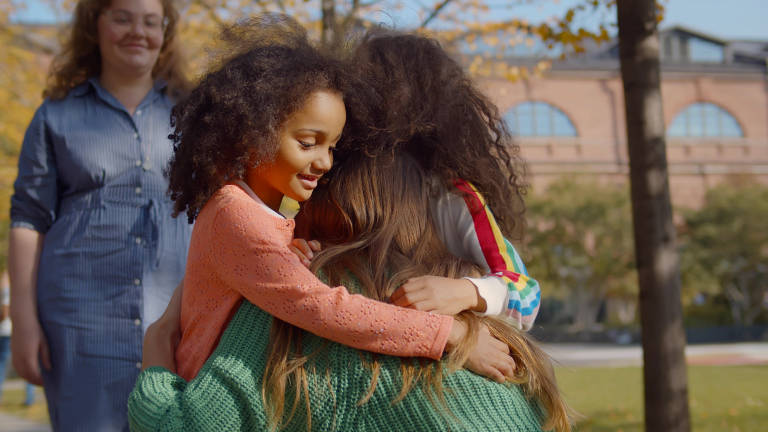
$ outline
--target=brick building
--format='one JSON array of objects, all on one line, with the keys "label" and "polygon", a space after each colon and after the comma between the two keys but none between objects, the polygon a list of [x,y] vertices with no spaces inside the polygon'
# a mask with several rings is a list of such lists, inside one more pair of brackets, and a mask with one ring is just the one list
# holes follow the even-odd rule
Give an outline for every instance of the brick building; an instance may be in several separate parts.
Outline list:
[{"label": "brick building", "polygon": [[[667,144],[672,198],[676,205],[695,206],[700,203],[707,188],[720,182],[730,175],[749,175],[768,185],[768,41],[729,41],[679,26],[660,32],[662,63],[662,86],[663,106],[668,135]],[[515,131],[529,167],[529,178],[537,190],[560,176],[583,174],[614,182],[626,182],[628,171],[623,94],[618,57],[618,41],[591,48],[583,55],[556,62],[543,77],[513,83],[503,79],[487,79],[481,83],[505,115],[511,128]],[[29,29],[17,43],[39,53],[37,60],[40,70],[45,70],[56,47],[54,35],[56,27],[48,25],[26,25]],[[515,56],[509,63],[533,65],[539,60]]]},{"label": "brick building", "polygon": [[[662,94],[666,129],[671,191],[674,204],[688,207],[700,204],[706,189],[733,175],[751,176],[768,185],[768,41],[728,41],[682,27],[673,27],[660,33],[662,64]],[[581,174],[595,176],[606,181],[626,181],[628,173],[623,93],[618,57],[618,42],[614,42],[595,48],[576,58],[553,63],[551,70],[542,77],[514,83],[500,79],[490,79],[482,82],[486,92],[493,97],[516,135],[529,166],[530,180],[537,190],[559,176]],[[520,58],[511,61],[524,63],[528,60]]]}]

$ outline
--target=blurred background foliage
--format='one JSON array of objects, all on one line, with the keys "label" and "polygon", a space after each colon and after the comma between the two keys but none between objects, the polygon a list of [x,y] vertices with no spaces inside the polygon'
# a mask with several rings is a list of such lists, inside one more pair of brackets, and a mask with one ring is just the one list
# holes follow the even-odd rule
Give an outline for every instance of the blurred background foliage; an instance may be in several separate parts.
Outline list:
[{"label": "blurred background foliage", "polygon": [[[639,324],[636,314],[638,289],[634,261],[632,229],[628,187],[602,184],[580,178],[561,178],[542,191],[533,191],[528,198],[528,242],[524,253],[529,272],[540,281],[544,295],[538,325],[563,325],[575,330],[598,330],[606,327],[635,327]],[[695,209],[676,209],[676,221],[681,258],[681,271],[685,317],[687,326],[728,325],[768,325],[768,187],[740,175],[709,190],[702,207]]]}]

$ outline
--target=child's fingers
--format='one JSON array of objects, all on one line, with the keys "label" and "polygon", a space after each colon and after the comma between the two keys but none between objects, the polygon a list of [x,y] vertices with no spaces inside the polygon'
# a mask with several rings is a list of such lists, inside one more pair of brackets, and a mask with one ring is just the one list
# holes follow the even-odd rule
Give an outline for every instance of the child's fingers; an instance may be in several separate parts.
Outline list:
[{"label": "child's fingers", "polygon": [[494,346],[498,352],[503,353],[504,357],[509,357],[510,351],[509,346],[505,343],[495,337],[493,337],[493,342]]},{"label": "child's fingers", "polygon": [[302,261],[306,259],[306,256],[303,251],[300,250],[300,249],[293,245],[289,245],[289,250],[295,254]]},{"label": "child's fingers", "polygon": [[499,383],[503,383],[515,376],[514,375],[514,368],[513,366],[514,362],[510,363],[511,357],[504,355],[500,352],[491,355],[485,359],[486,365],[486,372],[482,374]]},{"label": "child's fingers", "polygon": [[514,377],[515,366],[514,359],[510,356],[506,355],[505,358],[500,359],[500,360],[496,367],[499,371],[506,379],[510,379]]},{"label": "child's fingers", "polygon": [[305,259],[312,259],[314,254],[311,247],[307,241],[303,239],[299,238],[295,238],[291,243],[294,247],[301,251]]},{"label": "child's fingers", "polygon": [[419,289],[413,290],[404,287],[400,287],[390,298],[390,302],[399,306],[405,307],[422,301],[429,300],[429,295],[422,290]]},{"label": "child's fingers", "polygon": [[407,280],[392,294],[391,298],[396,298],[425,289],[425,284],[423,278],[412,278]]},{"label": "child's fingers", "polygon": [[409,304],[408,307],[416,310],[428,312],[432,312],[441,313],[441,312],[437,310],[437,305],[435,305],[433,301],[429,300],[425,300],[421,301],[416,301]]},{"label": "child's fingers", "polygon": [[289,245],[289,250],[295,254],[300,260],[303,265],[305,265],[305,267],[309,268],[311,264],[310,260],[306,257],[304,253],[296,247],[292,245]]},{"label": "child's fingers", "polygon": [[308,242],[308,243],[312,251],[318,252],[322,250],[322,247],[319,241],[315,240],[312,240]]},{"label": "child's fingers", "polygon": [[495,367],[489,367],[486,371],[486,372],[485,376],[497,382],[501,383],[505,382],[506,379],[504,375],[500,370]]},{"label": "child's fingers", "polygon": [[516,366],[514,359],[510,354],[510,349],[508,345],[494,337],[492,343],[494,347],[493,360],[493,364],[495,368],[507,378],[511,379],[514,378],[514,374]]},{"label": "child's fingers", "polygon": [[406,294],[406,289],[405,291],[404,286],[401,286],[391,294],[390,298],[390,302],[393,303],[397,300],[399,299]]},{"label": "child's fingers", "polygon": [[403,307],[407,307],[411,305],[411,302],[406,294],[404,294],[396,298],[390,298],[390,303],[394,304],[395,305]]}]

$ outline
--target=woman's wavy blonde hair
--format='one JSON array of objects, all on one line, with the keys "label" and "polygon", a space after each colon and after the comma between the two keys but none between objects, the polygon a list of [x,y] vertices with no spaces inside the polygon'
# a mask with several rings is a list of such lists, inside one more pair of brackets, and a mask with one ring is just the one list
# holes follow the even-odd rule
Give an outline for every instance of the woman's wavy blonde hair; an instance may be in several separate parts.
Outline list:
[{"label": "woman's wavy blonde hair", "polygon": [[[404,152],[374,158],[358,155],[341,162],[330,175],[334,180],[321,184],[296,218],[297,236],[321,240],[325,249],[313,259],[312,270],[324,272],[330,285],[346,284],[352,274],[359,282],[363,295],[384,302],[394,290],[409,278],[425,274],[458,277],[479,273],[475,266],[450,255],[439,239],[429,215],[430,184],[419,164]],[[548,355],[523,333],[500,319],[463,312],[457,316],[469,329],[465,338],[441,363],[422,359],[402,359],[401,372],[403,380],[401,391],[393,402],[401,401],[415,385],[421,385],[429,399],[445,402],[443,391],[444,365],[448,373],[455,371],[465,363],[472,349],[479,326],[485,324],[494,336],[508,344],[517,367],[514,383],[520,385],[531,402],[540,404],[544,411],[543,428],[564,432],[570,430],[570,411],[558,390],[552,366]],[[318,354],[319,349],[308,355],[302,353],[302,330],[275,318],[271,328],[270,347],[262,392],[272,431],[288,424],[299,405],[305,405],[309,431],[311,423],[306,364],[310,357]],[[367,393],[358,403],[363,404],[371,398],[376,388],[381,365],[374,355],[371,361],[361,356],[372,372],[371,383]],[[286,415],[286,386],[291,388],[294,398]]]},{"label": "woman's wavy blonde hair", "polygon": [[[102,11],[111,6],[112,0],[80,0],[76,6],[70,26],[60,52],[52,62],[46,87],[42,97],[53,99],[63,99],[72,88],[101,73],[101,55],[99,51],[97,21]],[[174,4],[174,0],[159,0],[162,6],[164,15],[164,39],[159,56],[152,72],[153,79],[164,79],[168,85],[168,94],[174,97],[179,97],[187,92],[191,85],[186,75],[186,63],[177,40],[177,27],[179,20],[179,14]]]}]

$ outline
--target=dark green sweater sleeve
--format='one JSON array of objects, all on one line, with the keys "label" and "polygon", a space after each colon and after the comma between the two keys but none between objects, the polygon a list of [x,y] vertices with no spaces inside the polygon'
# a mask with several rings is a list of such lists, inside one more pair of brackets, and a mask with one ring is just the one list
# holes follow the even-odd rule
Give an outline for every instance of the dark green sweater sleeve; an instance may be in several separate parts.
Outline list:
[{"label": "dark green sweater sleeve", "polygon": [[217,348],[193,380],[187,382],[177,375],[162,367],[150,367],[140,374],[128,401],[128,415],[130,427],[133,432],[167,432],[252,431],[267,430],[266,414],[261,394],[263,373],[266,363],[272,317],[254,306],[246,302],[232,320],[223,335]]},{"label": "dark green sweater sleeve", "polygon": [[162,367],[150,367],[142,372],[139,376],[136,384],[128,400],[128,410],[130,429],[135,432],[173,431],[183,431],[183,422],[182,397],[187,386],[187,382],[177,375]]},{"label": "dark green sweater sleeve", "polygon": [[[311,411],[311,429],[321,431],[399,432],[405,430],[446,431],[451,430],[541,432],[537,404],[527,400],[522,387],[510,384],[499,384],[462,369],[444,377],[445,400],[439,404],[421,385],[416,385],[403,400],[393,403],[402,390],[401,359],[388,356],[377,356],[381,366],[376,390],[370,400],[361,406],[358,402],[368,392],[372,377],[369,360],[363,361],[360,351],[304,333],[302,337],[302,352],[310,356],[306,365]],[[263,377],[266,365],[272,317],[252,304],[244,302],[224,333],[217,348],[194,379],[189,382],[161,367],[148,368],[140,374],[128,402],[128,414],[131,430],[135,432],[208,432],[269,431],[262,394]],[[293,419],[280,430],[287,432],[307,432],[309,420],[302,405],[295,410]],[[286,402],[294,400],[295,394],[288,385],[285,396]],[[286,406],[286,412],[294,411]]]}]

